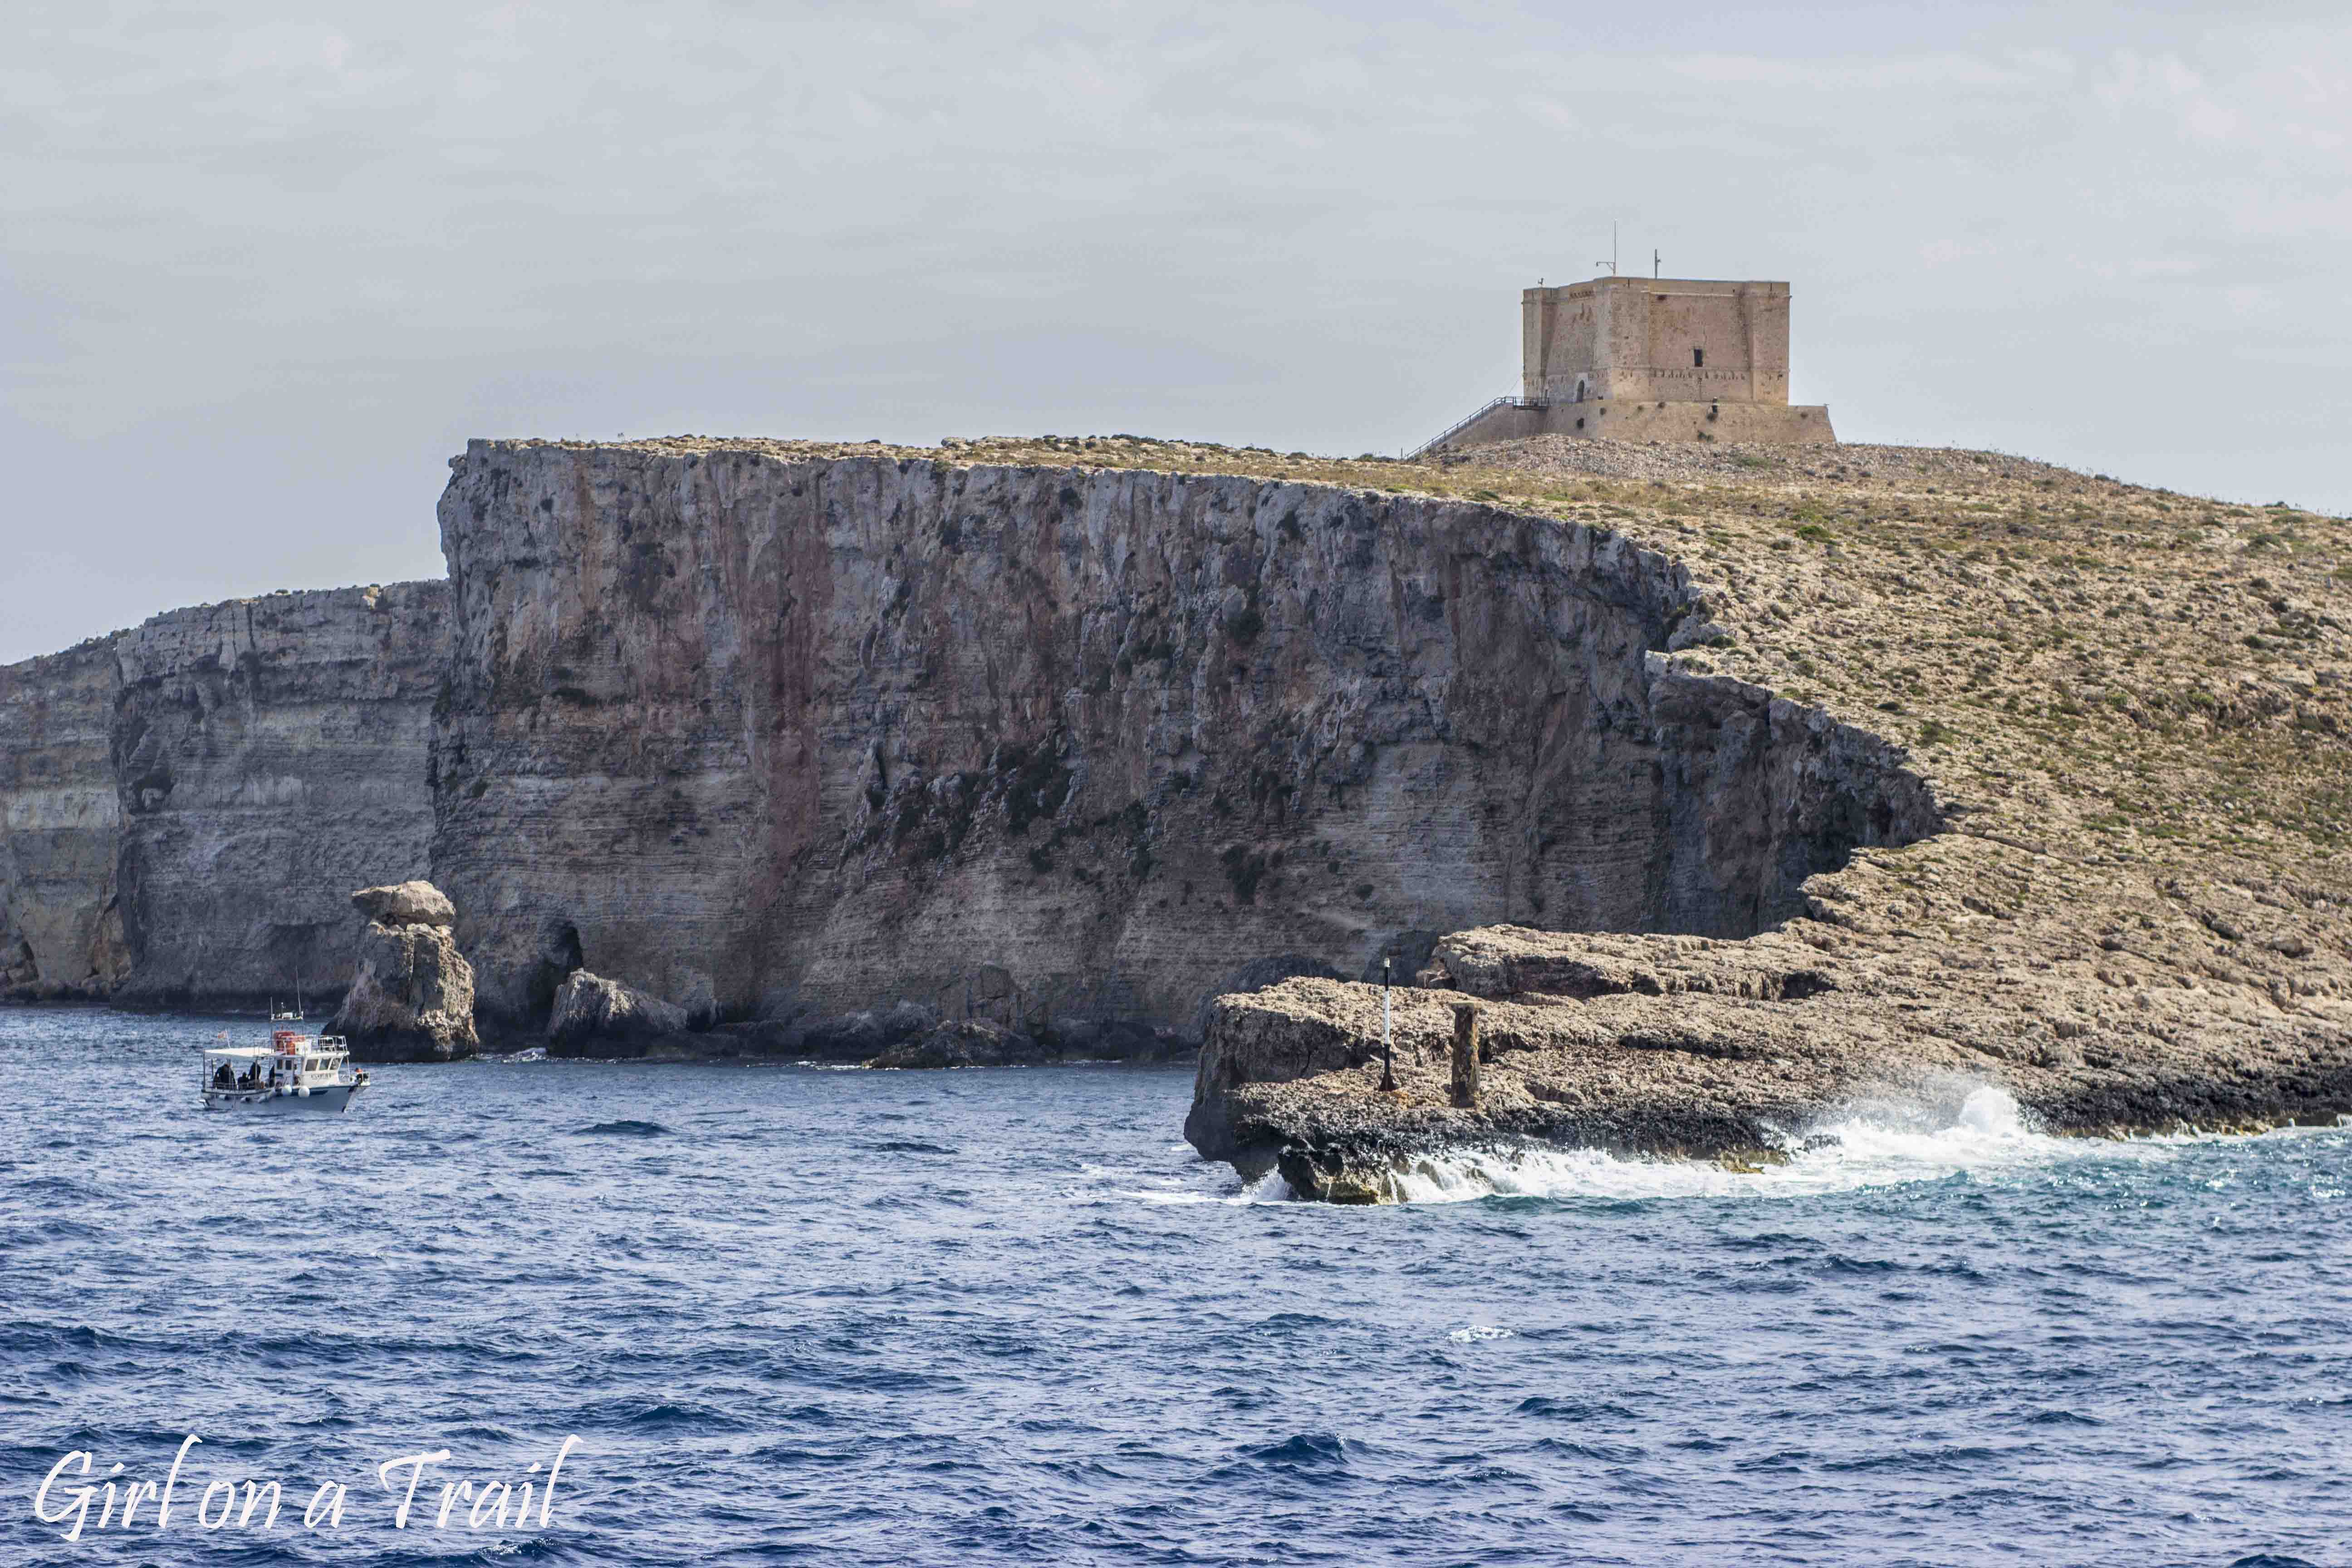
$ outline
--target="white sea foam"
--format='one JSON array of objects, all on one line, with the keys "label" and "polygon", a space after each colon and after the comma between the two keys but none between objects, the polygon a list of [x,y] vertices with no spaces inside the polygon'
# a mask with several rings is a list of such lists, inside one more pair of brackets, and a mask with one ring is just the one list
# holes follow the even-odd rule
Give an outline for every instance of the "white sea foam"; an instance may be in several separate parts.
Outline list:
[{"label": "white sea foam", "polygon": [[[2087,1161],[2168,1161],[2187,1146],[2241,1139],[2246,1134],[2187,1132],[2122,1140],[2051,1136],[2037,1131],[2010,1092],[1990,1085],[1941,1096],[1935,1106],[1884,1102],[1851,1107],[1792,1134],[1788,1162],[1743,1172],[1704,1162],[1622,1158],[1594,1150],[1455,1148],[1420,1157],[1395,1177],[1398,1197],[1417,1204],[1464,1202],[1498,1195],[1624,1201],[1708,1196],[1795,1197],[1945,1179],[1965,1172],[1976,1179],[1997,1180]],[[1237,1184],[1230,1170],[1180,1143],[1169,1148],[1184,1171],[1138,1191],[1132,1172],[1109,1167],[1084,1166],[1088,1195],[1099,1195],[1108,1183],[1118,1197],[1154,1205],[1281,1204],[1294,1195],[1278,1172]],[[2341,1136],[2338,1128],[2281,1128],[2260,1137]]]},{"label": "white sea foam", "polygon": [[1202,1204],[1249,1205],[1287,1202],[1293,1194],[1288,1184],[1276,1172],[1234,1188],[1228,1172],[1213,1189],[1202,1185],[1198,1180],[1183,1184],[1170,1183],[1141,1190],[1129,1190],[1123,1194],[1154,1205]]},{"label": "white sea foam", "polygon": [[1255,1181],[1244,1184],[1239,1194],[1231,1201],[1248,1204],[1282,1203],[1289,1201],[1294,1194],[1288,1183],[1276,1172],[1269,1172]]},{"label": "white sea foam", "polygon": [[1408,1202],[1456,1202],[1499,1194],[1632,1200],[1706,1195],[1804,1195],[2051,1164],[2076,1159],[2151,1152],[2154,1145],[2052,1137],[2032,1130],[2011,1095],[1997,1087],[1979,1087],[1941,1116],[1916,1107],[1864,1107],[1811,1128],[1787,1163],[1744,1173],[1698,1162],[1627,1159],[1591,1150],[1453,1151],[1421,1158],[1396,1180]]},{"label": "white sea foam", "polygon": [[1469,1343],[1484,1341],[1515,1338],[1514,1331],[1502,1327],[1472,1323],[1450,1331],[1447,1337],[1455,1342]]}]

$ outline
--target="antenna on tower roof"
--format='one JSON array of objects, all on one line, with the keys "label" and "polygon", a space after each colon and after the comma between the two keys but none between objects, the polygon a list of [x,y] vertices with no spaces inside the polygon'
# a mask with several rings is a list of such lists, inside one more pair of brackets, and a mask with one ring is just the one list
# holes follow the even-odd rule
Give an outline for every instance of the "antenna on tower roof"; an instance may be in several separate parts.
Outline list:
[{"label": "antenna on tower roof", "polygon": [[1654,247],[1654,281],[1661,276],[1661,268],[1662,264],[1659,252]]}]

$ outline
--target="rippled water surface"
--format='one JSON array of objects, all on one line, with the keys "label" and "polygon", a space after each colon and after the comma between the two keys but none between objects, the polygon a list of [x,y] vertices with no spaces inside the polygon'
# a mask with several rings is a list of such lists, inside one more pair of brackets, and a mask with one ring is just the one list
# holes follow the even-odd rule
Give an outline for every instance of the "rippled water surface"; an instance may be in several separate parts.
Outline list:
[{"label": "rippled water surface", "polygon": [[[1259,1201],[1181,1144],[1189,1073],[1114,1068],[913,1073],[515,1061],[384,1069],[349,1116],[256,1122],[197,1111],[192,1051],[219,1021],[0,1009],[0,1562],[835,1563],[2352,1563],[2352,1131],[2108,1146],[2035,1138],[1984,1094],[1948,1129],[1858,1118],[1836,1147],[1761,1177],[1569,1155],[1511,1165],[1465,1157],[1415,1177],[1423,1203],[1359,1211]],[[68,1447],[154,1480],[193,1431],[180,1507],[214,1479],[279,1479],[289,1500],[274,1530],[96,1530],[70,1546],[32,1518],[34,1487]],[[432,1529],[430,1495],[401,1531],[373,1467],[398,1455],[446,1446],[454,1477],[520,1479],[577,1434],[548,1526]],[[299,1513],[320,1479],[352,1485],[341,1531],[306,1531]]]}]

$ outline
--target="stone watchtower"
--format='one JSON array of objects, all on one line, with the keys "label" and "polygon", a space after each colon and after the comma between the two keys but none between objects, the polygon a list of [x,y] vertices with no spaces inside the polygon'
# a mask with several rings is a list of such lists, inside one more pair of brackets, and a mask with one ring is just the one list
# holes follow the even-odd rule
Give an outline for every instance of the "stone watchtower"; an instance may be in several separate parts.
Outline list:
[{"label": "stone watchtower", "polygon": [[1790,287],[1786,282],[1672,280],[1607,277],[1560,287],[1523,291],[1523,399],[1535,403],[1632,400],[1788,405]]},{"label": "stone watchtower", "polygon": [[1826,406],[1789,404],[1790,287],[1785,282],[1672,279],[1609,276],[1565,286],[1525,289],[1522,296],[1522,384],[1519,396],[1496,399],[1423,447],[1421,452],[1545,435],[1640,440],[1823,443],[1835,441]]}]

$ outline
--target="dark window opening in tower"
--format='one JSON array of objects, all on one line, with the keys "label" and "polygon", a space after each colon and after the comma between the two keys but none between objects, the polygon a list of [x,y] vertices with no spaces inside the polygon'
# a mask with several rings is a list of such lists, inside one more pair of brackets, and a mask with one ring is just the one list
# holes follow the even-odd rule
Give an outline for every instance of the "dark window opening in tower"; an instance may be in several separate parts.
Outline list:
[{"label": "dark window opening in tower", "polygon": [[1703,368],[1705,363],[1704,348],[1694,348],[1694,368]]}]

